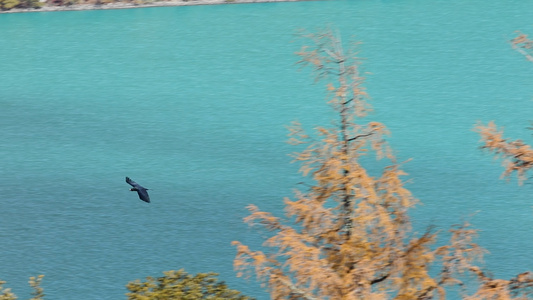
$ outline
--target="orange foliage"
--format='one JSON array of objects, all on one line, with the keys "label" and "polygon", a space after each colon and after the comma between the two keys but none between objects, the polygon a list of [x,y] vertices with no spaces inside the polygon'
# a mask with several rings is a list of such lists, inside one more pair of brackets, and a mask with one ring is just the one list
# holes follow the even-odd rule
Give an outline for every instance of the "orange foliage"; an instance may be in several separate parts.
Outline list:
[{"label": "orange foliage", "polygon": [[[505,169],[503,173],[503,177],[509,177],[511,174],[516,173],[520,184],[527,179],[526,173],[533,167],[533,149],[521,140],[509,140],[503,136],[503,129],[498,129],[495,123],[491,121],[486,125],[479,123],[474,129],[480,134],[483,144],[482,148],[494,153],[496,157],[502,159]],[[524,55],[529,60],[533,62],[533,41],[529,39],[527,35],[517,31],[518,36],[511,40],[511,46],[520,53]]]},{"label": "orange foliage", "polygon": [[518,36],[513,39],[510,41],[513,48],[514,49],[526,57],[528,60],[533,62],[533,41],[529,39],[527,35],[517,31]]},{"label": "orange foliage", "polygon": [[483,144],[482,148],[492,152],[499,158],[503,158],[503,164],[505,168],[503,175],[506,178],[516,171],[521,184],[526,178],[526,172],[533,167],[533,149],[522,141],[520,140],[509,140],[503,137],[503,130],[498,129],[494,122],[490,121],[487,125],[479,124],[476,127],[476,131],[480,134]]},{"label": "orange foliage", "polygon": [[[329,31],[305,36],[314,42],[314,47],[304,47],[299,53],[301,65],[314,67],[318,79],[333,79],[337,81],[327,84],[331,107],[338,113],[339,119],[333,128],[319,127],[314,138],[305,133],[298,122],[289,127],[290,144],[308,146],[303,151],[293,154],[294,159],[301,164],[301,171],[313,184],[308,190],[295,192],[294,199],[285,198],[286,219],[277,218],[253,205],[248,207],[252,215],[245,218],[246,223],[263,225],[274,234],[264,242],[264,247],[273,251],[267,255],[261,251],[254,251],[237,241],[232,242],[238,248],[234,266],[240,276],[255,274],[268,289],[272,299],[444,299],[449,286],[464,287],[463,296],[473,299],[488,299],[503,295],[517,295],[533,282],[531,274],[525,273],[518,279],[496,281],[486,275],[474,263],[482,258],[483,250],[473,240],[477,232],[466,225],[452,227],[450,243],[434,248],[437,236],[431,229],[418,238],[412,231],[408,210],[418,202],[405,187],[402,177],[406,175],[396,161],[384,138],[389,132],[384,124],[376,122],[365,122],[364,118],[371,109],[353,53],[345,53],[338,35]],[[360,158],[373,154],[377,158],[387,158],[390,163],[377,177],[368,173]],[[473,275],[481,283],[461,281],[466,273]],[[499,287],[494,290],[488,288],[495,284]]]}]

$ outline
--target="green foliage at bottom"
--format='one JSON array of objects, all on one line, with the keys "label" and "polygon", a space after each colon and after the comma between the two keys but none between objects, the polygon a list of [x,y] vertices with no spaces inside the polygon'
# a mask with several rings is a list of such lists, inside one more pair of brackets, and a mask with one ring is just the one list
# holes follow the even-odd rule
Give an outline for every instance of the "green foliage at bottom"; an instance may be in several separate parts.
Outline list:
[{"label": "green foliage at bottom", "polygon": [[[29,300],[40,300],[44,299],[44,294],[43,290],[40,286],[42,280],[44,276],[45,275],[40,275],[37,277],[30,277],[29,284],[33,289],[32,295],[34,296]],[[5,281],[0,280],[0,300],[16,300],[18,299],[16,295],[12,292],[10,288],[6,288],[4,287]]]},{"label": "green foliage at bottom", "polygon": [[7,282],[3,281],[0,281],[0,300],[16,300],[17,298],[15,294],[11,292],[11,289],[9,288],[4,288],[4,286],[3,285]]},{"label": "green foliage at bottom", "polygon": [[147,277],[147,282],[142,282],[138,280],[128,283],[126,287],[130,292],[126,294],[129,300],[155,300],[170,299],[193,300],[199,299],[220,300],[226,299],[247,300],[253,300],[253,298],[241,295],[239,291],[229,289],[223,281],[218,281],[216,277],[219,274],[213,273],[199,273],[194,276],[190,275],[182,269],[177,271],[169,271],[163,272],[165,276],[157,278]]}]

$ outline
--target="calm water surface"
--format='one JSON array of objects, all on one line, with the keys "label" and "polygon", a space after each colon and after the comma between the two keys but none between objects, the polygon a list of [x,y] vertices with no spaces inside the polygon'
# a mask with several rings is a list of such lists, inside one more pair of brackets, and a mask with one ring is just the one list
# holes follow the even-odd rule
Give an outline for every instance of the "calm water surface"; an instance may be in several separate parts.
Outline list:
[{"label": "calm water surface", "polygon": [[[496,120],[513,137],[529,140],[528,124],[533,106],[533,66],[507,44],[516,29],[533,34],[532,18],[533,2],[511,1],[490,4],[485,1],[358,1],[352,0],[265,4],[185,7],[0,15],[0,187],[2,194],[0,225],[0,276],[22,298],[28,298],[27,277],[45,273],[44,287],[49,299],[125,299],[125,284],[134,279],[160,275],[165,270],[184,268],[190,273],[214,271],[232,287],[260,299],[269,299],[256,282],[237,279],[231,265],[235,252],[229,243],[235,239],[254,246],[261,243],[260,235],[242,224],[246,205],[252,202],[269,211],[282,212],[282,201],[301,180],[289,159],[284,126],[296,118],[308,126],[327,124],[331,116],[324,103],[323,85],[313,85],[309,69],[299,73],[294,53],[302,44],[293,35],[300,27],[312,30],[330,24],[340,29],[347,41],[351,35],[364,42],[359,48],[368,75],[367,86],[376,110],[372,118],[386,123],[393,133],[390,140],[402,160],[413,158],[406,166],[413,192],[424,204],[412,212],[418,232],[433,223],[443,230],[476,212],[470,221],[482,231],[479,242],[491,252],[485,262],[496,276],[504,277],[533,268],[530,255],[533,244],[533,217],[531,187],[499,180],[501,166],[478,149],[478,136],[471,130],[477,121]],[[152,189],[152,205],[143,203],[127,190],[125,175]]]}]

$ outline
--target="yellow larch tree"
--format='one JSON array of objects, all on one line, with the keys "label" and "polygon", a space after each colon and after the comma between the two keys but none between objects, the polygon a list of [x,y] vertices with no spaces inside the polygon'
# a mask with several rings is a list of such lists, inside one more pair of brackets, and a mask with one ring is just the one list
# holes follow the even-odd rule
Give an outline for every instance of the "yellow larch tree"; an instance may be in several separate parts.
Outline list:
[{"label": "yellow larch tree", "polygon": [[[248,224],[263,226],[273,234],[264,243],[264,250],[253,250],[238,241],[233,242],[237,249],[234,266],[240,276],[250,277],[253,273],[267,287],[272,299],[366,299],[446,299],[447,287],[454,286],[465,299],[525,299],[528,294],[527,288],[533,284],[533,276],[527,271],[510,280],[494,279],[474,264],[485,252],[473,240],[477,232],[466,224],[454,226],[451,230],[451,239],[446,245],[435,247],[437,233],[430,228],[423,234],[417,234],[412,231],[408,210],[418,202],[406,187],[402,178],[405,174],[385,140],[388,130],[384,124],[365,120],[371,109],[359,69],[359,61],[353,51],[345,51],[339,34],[331,30],[303,35],[314,44],[299,51],[300,65],[313,67],[318,81],[327,80],[328,102],[338,116],[331,127],[317,127],[315,135],[308,135],[299,123],[290,125],[290,143],[306,148],[293,156],[300,163],[302,175],[308,178],[309,187],[295,192],[294,199],[285,198],[286,218],[281,218],[260,210],[256,205],[249,205],[250,215],[244,219]],[[364,166],[364,156],[386,160],[389,164],[377,175],[371,175]]]}]

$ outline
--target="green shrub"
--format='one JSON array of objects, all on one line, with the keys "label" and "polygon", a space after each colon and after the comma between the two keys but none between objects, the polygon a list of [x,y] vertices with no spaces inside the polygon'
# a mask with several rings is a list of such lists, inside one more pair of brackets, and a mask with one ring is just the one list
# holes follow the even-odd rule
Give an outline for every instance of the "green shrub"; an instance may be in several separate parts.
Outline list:
[{"label": "green shrub", "polygon": [[[45,295],[43,290],[40,286],[40,284],[44,276],[45,275],[40,275],[37,277],[30,277],[29,284],[33,289],[32,295],[34,296],[29,300],[43,300]],[[7,282],[0,280],[0,300],[18,300],[17,296],[13,293],[12,293],[10,288],[5,288],[3,285]]]},{"label": "green shrub", "polygon": [[171,271],[163,272],[164,276],[158,278],[148,277],[146,282],[142,282],[138,280],[128,283],[126,287],[130,292],[126,294],[129,300],[147,300],[170,299],[195,300],[203,299],[216,300],[225,300],[229,299],[240,300],[253,300],[253,298],[241,295],[239,291],[229,289],[225,283],[216,279],[217,273],[199,273],[194,276],[188,274],[183,269],[178,271]]}]

